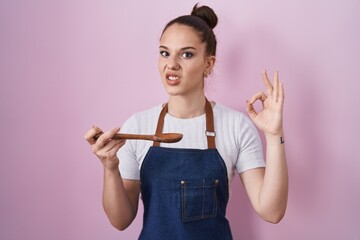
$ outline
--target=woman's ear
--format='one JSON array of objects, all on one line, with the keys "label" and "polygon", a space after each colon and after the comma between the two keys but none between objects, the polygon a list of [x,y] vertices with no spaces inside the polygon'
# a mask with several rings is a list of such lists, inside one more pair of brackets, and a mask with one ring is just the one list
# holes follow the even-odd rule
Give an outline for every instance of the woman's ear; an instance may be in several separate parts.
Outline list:
[{"label": "woman's ear", "polygon": [[213,56],[208,56],[206,59],[206,68],[204,72],[204,76],[207,77],[211,72],[215,63],[216,59],[216,57],[212,55]]}]

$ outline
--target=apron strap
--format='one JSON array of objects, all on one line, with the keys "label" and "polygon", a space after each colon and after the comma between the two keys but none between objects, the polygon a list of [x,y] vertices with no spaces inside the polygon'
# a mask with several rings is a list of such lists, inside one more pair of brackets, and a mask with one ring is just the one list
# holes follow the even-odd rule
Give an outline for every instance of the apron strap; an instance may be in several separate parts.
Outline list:
[{"label": "apron strap", "polygon": [[[213,112],[212,107],[210,102],[206,99],[205,109],[206,117],[206,129],[205,134],[207,138],[208,148],[209,149],[211,149],[216,148],[215,141],[215,137],[216,135],[214,129],[214,123]],[[160,113],[157,126],[156,133],[154,134],[161,134],[163,129],[164,122],[165,116],[168,110],[168,104],[166,103]],[[154,140],[153,145],[154,146],[160,146],[160,142],[155,142]]]},{"label": "apron strap", "polygon": [[205,135],[207,136],[208,148],[209,149],[217,148],[216,147],[215,142],[215,138],[216,134],[214,128],[214,123],[213,112],[212,107],[210,102],[206,99],[205,109],[206,115],[206,128]]}]

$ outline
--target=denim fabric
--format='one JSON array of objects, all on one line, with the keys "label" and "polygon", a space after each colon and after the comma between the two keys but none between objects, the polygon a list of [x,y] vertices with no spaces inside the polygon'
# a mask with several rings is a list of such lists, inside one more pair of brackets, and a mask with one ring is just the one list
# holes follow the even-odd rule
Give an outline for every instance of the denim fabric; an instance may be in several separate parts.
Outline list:
[{"label": "denim fabric", "polygon": [[144,209],[143,227],[139,239],[144,240],[193,240],[228,240],[232,239],[231,233],[228,221],[225,217],[228,200],[229,196],[226,166],[224,162],[216,149],[208,149],[204,150],[194,149],[182,149],[158,147],[151,147],[145,158],[140,171],[141,183],[141,193]]}]

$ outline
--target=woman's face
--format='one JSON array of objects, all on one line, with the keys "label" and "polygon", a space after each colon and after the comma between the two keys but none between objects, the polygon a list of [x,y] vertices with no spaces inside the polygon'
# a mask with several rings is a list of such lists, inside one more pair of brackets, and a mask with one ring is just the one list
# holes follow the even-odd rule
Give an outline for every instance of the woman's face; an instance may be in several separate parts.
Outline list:
[{"label": "woman's face", "polygon": [[201,42],[196,32],[189,26],[178,24],[173,24],[165,30],[160,40],[160,45],[159,50],[160,52],[158,66],[162,81],[165,88],[169,95],[174,96],[189,96],[203,92],[204,80],[204,76],[213,66],[215,60],[215,56],[207,56],[206,51],[206,43]]}]

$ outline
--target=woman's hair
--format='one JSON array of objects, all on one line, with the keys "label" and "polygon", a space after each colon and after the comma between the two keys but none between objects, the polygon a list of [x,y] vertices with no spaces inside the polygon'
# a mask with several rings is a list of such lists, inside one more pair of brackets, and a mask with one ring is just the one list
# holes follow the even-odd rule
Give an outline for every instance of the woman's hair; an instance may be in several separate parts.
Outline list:
[{"label": "woman's hair", "polygon": [[170,21],[165,27],[162,33],[163,34],[167,28],[174,24],[180,24],[192,27],[199,35],[201,42],[206,42],[206,53],[209,55],[216,55],[216,47],[217,43],[215,35],[212,29],[217,25],[218,20],[216,15],[214,11],[208,6],[204,6],[198,7],[197,3],[193,8],[191,15],[187,15],[181,16]]}]

